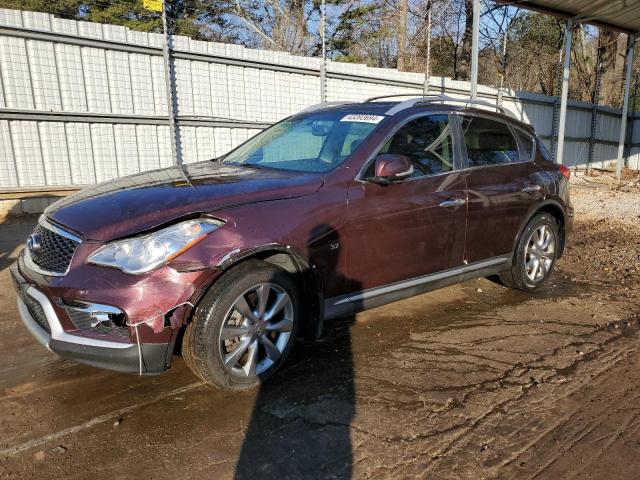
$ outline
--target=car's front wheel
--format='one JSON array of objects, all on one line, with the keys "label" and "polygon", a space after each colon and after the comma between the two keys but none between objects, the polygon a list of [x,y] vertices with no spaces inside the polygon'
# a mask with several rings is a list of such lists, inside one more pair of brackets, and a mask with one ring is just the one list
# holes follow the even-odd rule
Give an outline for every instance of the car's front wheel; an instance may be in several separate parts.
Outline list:
[{"label": "car's front wheel", "polygon": [[197,308],[192,321],[188,326],[183,341],[183,356],[188,366],[207,383],[223,388],[236,390],[250,388],[258,384],[276,371],[287,357],[295,341],[298,324],[298,295],[296,286],[287,272],[266,262],[252,260],[243,263],[224,274],[207,293]]},{"label": "car's front wheel", "polygon": [[558,224],[554,217],[548,214],[542,213],[534,216],[526,226],[520,236],[514,256],[511,268],[500,274],[500,279],[503,284],[509,287],[527,291],[536,289],[544,283],[552,273],[555,263],[559,246],[559,239]]}]

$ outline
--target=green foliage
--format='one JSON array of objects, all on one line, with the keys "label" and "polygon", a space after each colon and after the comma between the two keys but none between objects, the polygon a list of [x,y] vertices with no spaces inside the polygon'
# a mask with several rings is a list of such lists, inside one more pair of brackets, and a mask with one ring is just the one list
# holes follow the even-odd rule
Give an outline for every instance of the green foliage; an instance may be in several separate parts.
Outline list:
[{"label": "green foliage", "polygon": [[104,23],[126,26],[132,29],[147,32],[160,32],[162,28],[161,14],[144,8],[141,0],[120,0],[109,2],[104,2],[104,0],[88,0],[83,6],[84,15],[82,19],[93,22]]},{"label": "green foliage", "polygon": [[522,46],[527,45],[539,51],[556,51],[562,45],[563,37],[563,26],[556,18],[546,15],[542,15],[530,12],[527,12],[515,22],[511,31],[509,40],[512,46]]},{"label": "green foliage", "polygon": [[[148,32],[162,32],[161,14],[143,8],[143,0],[0,0],[0,8],[5,8],[49,13],[64,18],[124,26],[134,30]],[[234,37],[226,34],[227,20],[224,15],[229,12],[234,1],[228,0],[209,1],[205,0],[167,0],[167,9],[172,33],[203,40],[220,40],[235,41]]]},{"label": "green foliage", "polygon": [[81,7],[85,2],[81,0],[57,0],[53,1],[49,0],[0,0],[0,8],[23,10],[51,13],[62,18],[71,19],[77,19]]}]

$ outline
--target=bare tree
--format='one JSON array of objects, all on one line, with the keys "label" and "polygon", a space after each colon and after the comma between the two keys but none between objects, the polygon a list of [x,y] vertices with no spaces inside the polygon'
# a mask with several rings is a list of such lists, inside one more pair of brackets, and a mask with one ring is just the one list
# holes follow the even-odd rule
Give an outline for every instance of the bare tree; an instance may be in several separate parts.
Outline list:
[{"label": "bare tree", "polygon": [[311,53],[317,43],[314,37],[310,32],[308,27],[310,19],[318,10],[318,5],[314,2],[303,0],[235,0],[235,7],[231,12],[245,28],[247,41],[243,42],[251,46],[287,51],[293,54],[304,55]]}]

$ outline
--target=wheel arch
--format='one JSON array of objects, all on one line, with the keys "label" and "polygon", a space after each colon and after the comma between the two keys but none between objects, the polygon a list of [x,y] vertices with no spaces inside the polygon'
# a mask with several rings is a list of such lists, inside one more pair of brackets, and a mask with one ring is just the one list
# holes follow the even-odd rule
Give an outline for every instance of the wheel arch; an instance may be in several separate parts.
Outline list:
[{"label": "wheel arch", "polygon": [[560,245],[558,252],[557,258],[559,258],[563,255],[566,239],[566,215],[564,209],[560,203],[552,199],[548,199],[533,206],[525,217],[519,228],[517,237],[515,238],[512,251],[515,251],[521,236],[526,226],[536,214],[542,213],[546,213],[555,218],[558,223],[558,232],[560,237],[559,241]]},{"label": "wheel arch", "polygon": [[302,322],[299,327],[299,335],[308,340],[315,340],[319,338],[322,332],[323,307],[322,294],[322,282],[317,270],[304,253],[290,245],[268,244],[237,252],[225,259],[218,267],[221,271],[210,284],[206,290],[210,289],[221,276],[228,271],[250,260],[260,260],[277,266],[288,272],[293,277],[296,284],[302,287],[300,292],[301,300],[300,314]]}]

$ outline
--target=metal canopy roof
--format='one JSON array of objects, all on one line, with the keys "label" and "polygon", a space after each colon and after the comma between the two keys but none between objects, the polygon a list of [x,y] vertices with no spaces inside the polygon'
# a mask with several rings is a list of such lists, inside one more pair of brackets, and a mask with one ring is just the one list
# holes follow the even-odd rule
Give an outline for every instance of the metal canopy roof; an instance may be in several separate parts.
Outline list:
[{"label": "metal canopy roof", "polygon": [[538,11],[563,18],[573,18],[578,22],[583,22],[626,33],[640,33],[640,1],[636,0],[498,0],[499,2]]}]

